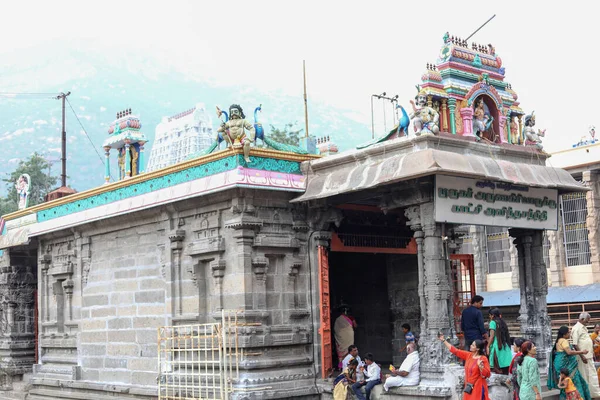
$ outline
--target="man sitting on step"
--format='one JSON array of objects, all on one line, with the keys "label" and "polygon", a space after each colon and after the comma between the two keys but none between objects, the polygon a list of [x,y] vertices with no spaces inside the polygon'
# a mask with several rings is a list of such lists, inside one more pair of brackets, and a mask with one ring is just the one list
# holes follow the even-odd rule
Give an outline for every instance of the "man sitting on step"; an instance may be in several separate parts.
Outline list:
[{"label": "man sitting on step", "polygon": [[407,357],[402,364],[399,369],[396,369],[392,366],[390,366],[391,376],[388,376],[384,384],[384,390],[387,392],[391,387],[406,386],[415,386],[419,384],[420,376],[419,368],[420,364],[419,355],[415,343],[410,343],[407,347],[408,356]]}]

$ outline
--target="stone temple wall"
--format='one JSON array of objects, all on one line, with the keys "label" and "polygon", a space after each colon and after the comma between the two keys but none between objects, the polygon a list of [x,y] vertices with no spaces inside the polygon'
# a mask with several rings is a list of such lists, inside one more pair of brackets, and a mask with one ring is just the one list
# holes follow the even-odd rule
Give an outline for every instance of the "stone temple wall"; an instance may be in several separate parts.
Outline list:
[{"label": "stone temple wall", "polygon": [[245,355],[240,360],[240,389],[233,397],[245,398],[244,390],[252,390],[253,398],[287,398],[289,393],[308,395],[315,393],[311,327],[309,317],[309,271],[305,264],[308,226],[302,213],[289,203],[292,193],[236,189],[229,191],[92,223],[66,231],[40,237],[38,250],[40,329],[39,340],[40,362],[35,366],[30,394],[36,398],[75,398],[83,392],[117,392],[119,398],[156,398],[158,370],[157,328],[161,326],[219,322],[221,309],[240,310],[240,322],[248,327],[240,329],[238,338]]}]

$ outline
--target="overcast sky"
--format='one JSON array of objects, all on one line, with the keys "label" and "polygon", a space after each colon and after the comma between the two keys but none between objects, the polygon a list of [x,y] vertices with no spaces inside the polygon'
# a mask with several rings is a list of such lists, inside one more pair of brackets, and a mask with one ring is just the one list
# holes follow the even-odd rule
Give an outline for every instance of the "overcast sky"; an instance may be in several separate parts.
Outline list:
[{"label": "overcast sky", "polygon": [[[72,37],[89,43],[89,49],[104,52],[108,49],[133,47],[144,51],[156,60],[157,65],[165,64],[196,77],[208,79],[218,85],[245,85],[267,90],[276,90],[302,98],[302,60],[306,59],[309,102],[318,100],[353,111],[356,118],[370,126],[370,94],[377,93],[397,94],[406,108],[428,62],[435,62],[442,44],[442,37],[445,32],[465,38],[494,13],[498,16],[471,39],[481,44],[493,43],[506,69],[506,79],[517,93],[523,109],[528,113],[535,109],[538,127],[547,129],[546,147],[551,151],[569,146],[587,133],[589,125],[596,124],[600,129],[599,107],[600,81],[598,77],[598,2],[569,1],[554,5],[540,1],[505,1],[501,2],[471,1],[306,1],[162,1],[95,1],[51,1],[4,2],[0,30],[0,56],[12,50],[38,46],[72,46]],[[375,119],[379,129],[383,129],[381,106],[377,106]],[[3,63],[20,61],[3,59]]]}]

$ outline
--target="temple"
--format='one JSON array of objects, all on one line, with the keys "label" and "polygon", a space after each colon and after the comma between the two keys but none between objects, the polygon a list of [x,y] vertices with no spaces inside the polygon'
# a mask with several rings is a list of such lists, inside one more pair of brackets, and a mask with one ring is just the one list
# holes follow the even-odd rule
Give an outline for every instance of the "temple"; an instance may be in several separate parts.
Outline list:
[{"label": "temple", "polygon": [[[475,293],[474,255],[461,253],[455,241],[466,224],[508,228],[515,245],[520,299],[519,321],[522,335],[536,342],[540,365],[544,369],[552,340],[546,302],[548,279],[543,256],[543,231],[557,229],[559,195],[590,191],[563,169],[544,164],[548,156],[541,148],[542,131],[535,131],[534,112],[527,115],[521,127],[507,128],[506,120],[524,115],[504,77],[504,71],[493,47],[467,46],[464,41],[445,35],[438,61],[428,67],[408,115],[400,121],[395,131],[356,149],[340,153],[327,135],[317,141],[322,156],[268,139],[259,125],[247,122],[241,105],[232,103],[211,147],[194,158],[151,172],[144,172],[142,123],[128,110],[117,115],[104,145],[108,162],[111,149],[119,153],[119,178],[102,186],[5,215],[0,247],[5,252],[0,259],[3,331],[0,343],[1,387],[7,397],[28,395],[32,400],[98,398],[143,399],[203,398],[210,399],[332,399],[330,379],[344,350],[335,348],[334,327],[341,306],[351,309],[357,324],[353,338],[361,353],[371,352],[382,365],[403,361],[401,324],[408,322],[419,339],[420,385],[389,390],[390,399],[461,399],[464,371],[436,338],[441,331],[458,345],[460,312]],[[489,382],[491,399],[509,399],[504,376],[493,375]],[[256,138],[261,138],[266,147],[256,147]],[[380,397],[380,385],[371,398]]]}]

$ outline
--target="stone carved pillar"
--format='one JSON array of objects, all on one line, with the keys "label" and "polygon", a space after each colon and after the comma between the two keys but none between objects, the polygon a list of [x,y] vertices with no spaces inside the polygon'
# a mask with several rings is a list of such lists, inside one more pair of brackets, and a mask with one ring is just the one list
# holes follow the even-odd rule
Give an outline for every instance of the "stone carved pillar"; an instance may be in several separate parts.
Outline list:
[{"label": "stone carved pillar", "polygon": [[456,123],[455,119],[456,105],[456,99],[452,98],[448,100],[449,113],[450,119],[450,129],[452,134],[456,134]]},{"label": "stone carved pillar", "polygon": [[517,136],[518,140],[515,144],[521,144],[524,142],[524,138],[522,137],[523,127],[522,115],[518,115],[519,132],[514,134],[516,138]]},{"label": "stone carved pillar", "polygon": [[507,117],[502,114],[500,114],[499,117],[499,123],[500,137],[501,143],[507,143],[508,141],[506,140],[505,129],[507,125],[506,123],[507,121]]},{"label": "stone carved pillar", "polygon": [[219,260],[217,261],[213,261],[210,266],[214,280],[215,285],[214,296],[215,301],[214,304],[214,311],[219,312],[223,309],[223,278],[225,274],[226,264],[224,260]]},{"label": "stone carved pillar", "polygon": [[174,314],[179,316],[183,314],[183,308],[182,299],[183,287],[182,289],[183,281],[181,259],[184,237],[185,239],[185,230],[177,230],[169,235],[170,243],[171,241],[172,260],[171,267],[173,270],[171,274],[173,280],[172,283],[172,289],[175,311],[174,309]]},{"label": "stone carved pillar", "polygon": [[72,279],[68,279],[62,282],[63,289],[67,299],[66,310],[66,321],[71,321],[72,319],[72,300],[74,283]]},{"label": "stone carved pillar", "polygon": [[253,288],[253,310],[266,310],[267,306],[266,301],[266,295],[267,291],[266,286],[268,266],[269,262],[266,258],[253,258],[252,261],[252,268],[254,277]]},{"label": "stone carved pillar", "polygon": [[442,99],[442,104],[441,108],[442,112],[441,111],[442,117],[442,131],[444,132],[448,132],[448,125],[447,106],[447,99]]},{"label": "stone carved pillar", "polygon": [[530,231],[522,229],[510,229],[510,235],[515,238],[515,242],[519,256],[520,287],[521,299],[520,315],[518,319],[523,336],[534,341],[538,349],[537,356],[541,370],[545,371],[548,360],[548,354],[552,345],[552,341],[549,315],[548,317],[546,298],[548,291],[546,267],[543,258],[543,231]]},{"label": "stone carved pillar", "polygon": [[104,146],[105,154],[105,184],[108,184],[110,181],[110,152],[111,148],[110,146],[106,146],[105,148]]},{"label": "stone carved pillar", "polygon": [[420,327],[420,332],[426,332],[427,329],[426,318],[423,317],[423,313],[426,308],[426,300],[424,290],[424,263],[423,259],[424,255],[424,249],[423,245],[424,241],[424,233],[422,229],[420,217],[420,206],[413,206],[405,208],[405,216],[409,219],[407,223],[414,232],[415,240],[417,244],[418,281],[418,292],[420,304],[420,312],[421,316]]},{"label": "stone carved pillar", "polygon": [[473,225],[469,227],[469,232],[471,236],[473,249],[476,290],[477,293],[484,292],[487,290],[487,275],[489,271],[489,268],[487,256],[487,239],[485,227]]},{"label": "stone carved pillar", "polygon": [[566,285],[565,268],[566,270],[566,259],[564,243],[564,234],[562,221],[559,220],[557,231],[552,231],[550,230],[546,231],[547,236],[550,243],[549,256],[549,266],[551,277],[551,286],[556,287],[562,287]]},{"label": "stone carved pillar", "polygon": [[129,179],[132,175],[131,164],[130,141],[126,139],[125,144],[125,164],[126,162],[125,169],[125,179]]},{"label": "stone carved pillar", "polygon": [[587,211],[586,224],[588,228],[588,234],[589,248],[591,256],[590,262],[591,264],[594,284],[600,282],[600,235],[598,229],[600,218],[600,184],[599,179],[600,175],[595,171],[585,171],[582,176],[584,184],[593,190],[586,192]]},{"label": "stone carved pillar", "polygon": [[428,95],[427,98],[427,103],[428,107],[433,107],[433,99],[431,95]]},{"label": "stone carved pillar", "polygon": [[287,303],[290,310],[296,309],[301,305],[299,301],[297,287],[297,280],[299,271],[303,263],[299,260],[293,260],[290,266],[289,266],[287,282],[288,288],[287,286],[288,296]]},{"label": "stone carved pillar", "polygon": [[420,340],[423,344],[420,349],[422,382],[438,382],[444,373],[445,366],[450,360],[450,354],[441,348],[441,344],[437,339],[438,332],[450,333],[451,327],[449,303],[451,289],[448,274],[446,273],[447,261],[444,252],[440,224],[435,223],[434,216],[433,202],[428,202],[417,206],[410,207],[405,210],[405,214],[409,220],[409,225],[416,227],[415,234],[416,239],[423,237],[423,243],[418,250],[419,269],[424,271],[419,273],[419,285],[423,287],[422,291],[424,300],[424,309],[420,310],[423,317],[421,336]]},{"label": "stone carved pillar", "polygon": [[471,137],[476,137],[473,133],[473,127],[472,123],[473,117],[473,109],[469,107],[465,107],[465,108],[460,109],[460,114],[462,118],[463,122],[463,132],[462,136]]},{"label": "stone carved pillar", "polygon": [[49,298],[51,294],[49,288],[49,278],[48,273],[50,266],[52,258],[50,254],[44,254],[39,260],[41,266],[42,278],[41,302],[42,312],[42,318],[44,322],[49,322]]}]

